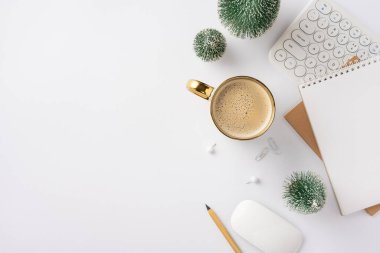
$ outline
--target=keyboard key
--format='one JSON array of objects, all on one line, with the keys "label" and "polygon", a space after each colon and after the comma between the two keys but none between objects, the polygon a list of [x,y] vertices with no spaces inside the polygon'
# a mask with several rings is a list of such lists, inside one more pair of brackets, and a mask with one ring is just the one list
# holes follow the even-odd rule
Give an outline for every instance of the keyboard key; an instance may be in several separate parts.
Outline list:
[{"label": "keyboard key", "polygon": [[357,42],[353,41],[351,43],[350,41],[347,45],[347,50],[352,53],[356,52],[358,50],[359,46],[359,44]]},{"label": "keyboard key", "polygon": [[347,56],[346,54],[343,58],[343,62],[342,60],[343,64],[343,65],[347,65],[349,62],[350,61],[355,57],[355,55],[349,54]]},{"label": "keyboard key", "polygon": [[303,66],[300,65],[295,68],[294,72],[297,77],[301,77],[305,75],[306,73],[306,68]]},{"label": "keyboard key", "polygon": [[376,43],[372,43],[369,48],[370,52],[373,54],[378,54],[380,52],[380,48],[378,43],[374,42]]},{"label": "keyboard key", "polygon": [[328,35],[332,37],[334,37],[338,35],[339,31],[338,27],[336,26],[330,26],[327,31]]},{"label": "keyboard key", "polygon": [[300,60],[300,61],[305,59],[306,57],[306,53],[297,43],[292,40],[289,39],[284,42],[284,47],[286,51],[287,51],[297,59]]},{"label": "keyboard key", "polygon": [[361,51],[360,49],[357,53],[357,57],[361,60],[366,60],[368,58],[369,54],[369,52],[367,50],[363,49]]},{"label": "keyboard key", "polygon": [[330,15],[330,20],[335,23],[339,22],[341,20],[342,16],[339,12],[335,11],[333,11]]},{"label": "keyboard key", "polygon": [[345,30],[345,31],[349,29],[350,29],[351,25],[351,22],[349,20],[345,19],[344,19],[340,22],[339,26],[340,24],[341,29]]},{"label": "keyboard key", "polygon": [[318,61],[314,58],[310,57],[305,60],[305,64],[307,67],[308,68],[312,68],[316,66],[317,62]]},{"label": "keyboard key", "polygon": [[309,34],[309,35],[314,33],[315,29],[316,29],[315,24],[307,20],[302,20],[299,25],[302,31],[303,31],[307,34]]},{"label": "keyboard key", "polygon": [[335,41],[333,39],[329,39],[325,41],[323,45],[326,50],[330,50],[334,48],[335,44]]},{"label": "keyboard key", "polygon": [[308,45],[309,43],[309,39],[307,35],[303,32],[302,31],[297,29],[298,30],[296,30],[292,32],[292,36],[293,40],[297,42],[299,45],[303,46],[303,47]]},{"label": "keyboard key", "polygon": [[321,77],[325,75],[326,73],[326,67],[322,65],[318,65],[315,69],[315,72],[318,77]]},{"label": "keyboard key", "polygon": [[366,35],[362,35],[359,40],[360,44],[363,46],[368,46],[370,43],[371,42],[368,36]]},{"label": "keyboard key", "polygon": [[329,23],[329,21],[325,18],[320,18],[317,23],[318,27],[322,29],[324,29],[328,27]]},{"label": "keyboard key", "polygon": [[319,52],[320,48],[318,44],[311,44],[308,49],[310,50],[308,51],[312,54],[317,54]]},{"label": "keyboard key", "polygon": [[330,13],[332,8],[331,9],[331,5],[327,2],[323,1],[318,1],[316,4],[316,9],[323,14],[325,14],[325,15]]},{"label": "keyboard key", "polygon": [[317,10],[313,9],[314,10],[310,10],[307,15],[308,19],[312,21],[316,21],[319,17],[319,12]]},{"label": "keyboard key", "polygon": [[281,49],[279,50],[277,50],[275,54],[275,58],[276,60],[281,62],[285,60],[287,55],[286,51]]},{"label": "keyboard key", "polygon": [[338,47],[334,49],[333,54],[335,57],[340,58],[344,56],[345,50],[343,47]]},{"label": "keyboard key", "polygon": [[296,65],[296,60],[294,58],[290,57],[291,58],[286,59],[284,63],[284,66],[288,69],[293,69]]},{"label": "keyboard key", "polygon": [[318,57],[319,61],[324,62],[328,61],[329,57],[330,57],[328,52],[324,51],[322,52],[318,55]]},{"label": "keyboard key", "polygon": [[361,30],[357,27],[353,27],[350,31],[349,33],[351,37],[356,38],[358,38],[361,34]]},{"label": "keyboard key", "polygon": [[315,76],[313,74],[309,73],[308,75],[307,73],[304,79],[305,82],[309,82],[314,80],[315,78]]},{"label": "keyboard key", "polygon": [[325,34],[323,32],[319,31],[318,30],[315,34],[314,32],[314,36],[313,36],[315,41],[318,42],[322,42],[325,38]]},{"label": "keyboard key", "polygon": [[331,59],[328,63],[328,67],[330,70],[334,70],[333,71],[338,69],[339,68],[339,64],[338,60],[334,59]]},{"label": "keyboard key", "polygon": [[347,44],[349,40],[349,36],[347,34],[343,34],[343,33],[339,35],[337,39],[338,43],[342,45],[343,45]]}]

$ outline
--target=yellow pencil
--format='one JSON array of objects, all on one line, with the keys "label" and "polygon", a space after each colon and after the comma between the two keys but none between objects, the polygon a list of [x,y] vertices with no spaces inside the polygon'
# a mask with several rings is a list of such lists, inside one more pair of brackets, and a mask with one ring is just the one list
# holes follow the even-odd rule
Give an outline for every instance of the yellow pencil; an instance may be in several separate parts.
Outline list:
[{"label": "yellow pencil", "polygon": [[214,222],[217,226],[221,232],[232,248],[235,253],[242,253],[242,252],[233,239],[230,235],[225,227],[219,219],[214,211],[206,204],[207,211]]}]

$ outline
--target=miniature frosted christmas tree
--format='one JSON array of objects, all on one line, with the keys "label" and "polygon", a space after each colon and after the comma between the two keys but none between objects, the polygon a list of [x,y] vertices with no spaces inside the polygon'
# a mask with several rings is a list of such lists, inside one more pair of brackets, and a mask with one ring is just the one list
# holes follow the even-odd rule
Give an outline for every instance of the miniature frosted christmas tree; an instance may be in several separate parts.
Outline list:
[{"label": "miniature frosted christmas tree", "polygon": [[291,209],[303,214],[315,213],[322,209],[325,203],[326,199],[326,193],[325,186],[320,177],[313,173],[309,171],[307,172],[295,172],[285,181],[283,197],[286,201],[287,205]]},{"label": "miniature frosted christmas tree", "polygon": [[235,36],[242,38],[255,38],[261,36],[265,31],[271,27],[279,12],[280,0],[218,0],[218,10],[220,19],[223,25]]},{"label": "miniature frosted christmas tree", "polygon": [[204,29],[197,34],[194,40],[193,44],[196,55],[204,61],[214,61],[220,58],[223,54],[225,50],[226,46],[226,41],[223,35],[218,31],[214,29]]}]

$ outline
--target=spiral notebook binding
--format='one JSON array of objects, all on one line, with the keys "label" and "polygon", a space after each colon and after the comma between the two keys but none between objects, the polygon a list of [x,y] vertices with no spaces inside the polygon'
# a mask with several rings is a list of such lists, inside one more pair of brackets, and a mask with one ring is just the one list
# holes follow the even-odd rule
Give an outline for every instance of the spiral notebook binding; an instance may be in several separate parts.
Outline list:
[{"label": "spiral notebook binding", "polygon": [[373,63],[377,63],[380,59],[380,54],[376,56],[361,62],[356,63],[352,65],[347,66],[328,75],[306,83],[302,84],[301,87],[302,89],[318,84],[333,78],[336,78],[343,75],[347,73],[349,73]]}]

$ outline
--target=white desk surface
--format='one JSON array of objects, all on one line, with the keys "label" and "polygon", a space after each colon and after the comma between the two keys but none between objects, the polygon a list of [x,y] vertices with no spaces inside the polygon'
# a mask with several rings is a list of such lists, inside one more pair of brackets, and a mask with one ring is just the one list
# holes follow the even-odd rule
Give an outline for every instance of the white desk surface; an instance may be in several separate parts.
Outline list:
[{"label": "white desk surface", "polygon": [[[9,1],[2,0],[0,6],[0,253],[129,252],[133,253],[168,252],[231,252],[230,248],[207,214],[204,203],[208,203],[230,229],[229,219],[234,208],[241,200],[250,199],[259,201],[289,220],[303,231],[305,239],[301,252],[313,253],[328,252],[380,252],[380,216],[371,217],[363,212],[341,217],[329,185],[326,207],[319,213],[307,216],[288,211],[281,196],[283,181],[293,171],[310,169],[320,174],[328,182],[322,163],[285,121],[282,116],[300,100],[297,86],[270,64],[267,57],[269,48],[305,5],[307,1],[295,0],[282,1],[279,16],[272,29],[259,39],[243,40],[232,37],[219,21],[217,13],[217,1],[128,1],[123,0]],[[220,134],[213,125],[208,111],[209,103],[185,91],[185,84],[188,79],[196,78],[215,85],[234,75],[251,75],[265,82],[274,93],[278,110],[274,124],[265,136],[256,140],[243,142],[233,141]],[[225,34],[228,45],[224,58],[214,63],[204,63],[197,58],[192,49],[192,41],[197,32],[206,27],[215,27]],[[380,3],[376,1],[337,0],[380,36],[378,20]],[[281,155],[269,154],[262,162],[256,162],[253,157],[265,146],[268,136],[274,137],[282,151]],[[231,232],[244,252],[258,252],[235,234]],[[261,179],[262,185],[246,185],[245,181],[254,174]],[[211,155],[206,152],[208,143],[217,142],[217,154]]]}]

